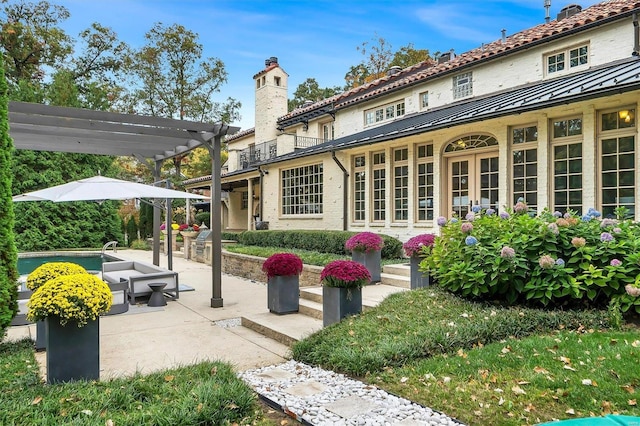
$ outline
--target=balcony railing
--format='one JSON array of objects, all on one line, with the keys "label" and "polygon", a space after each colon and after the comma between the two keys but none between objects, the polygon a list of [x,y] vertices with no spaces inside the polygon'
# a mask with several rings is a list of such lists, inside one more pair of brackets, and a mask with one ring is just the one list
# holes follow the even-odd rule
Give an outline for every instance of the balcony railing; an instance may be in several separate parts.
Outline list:
[{"label": "balcony railing", "polygon": [[243,169],[251,166],[254,164],[277,157],[277,145],[276,140],[266,142],[251,146],[239,152],[238,161],[238,169]]},{"label": "balcony railing", "polygon": [[291,135],[294,137],[294,148],[306,148],[318,145],[327,141],[327,140],[320,138],[308,137],[295,135]]}]

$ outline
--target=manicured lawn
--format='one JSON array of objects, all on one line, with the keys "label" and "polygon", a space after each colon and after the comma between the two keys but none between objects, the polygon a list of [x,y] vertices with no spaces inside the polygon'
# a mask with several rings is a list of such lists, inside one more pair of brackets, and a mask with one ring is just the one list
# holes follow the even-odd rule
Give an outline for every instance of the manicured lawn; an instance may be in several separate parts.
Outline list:
[{"label": "manicured lawn", "polygon": [[296,344],[293,349],[294,359],[346,373],[454,417],[469,425],[535,424],[543,421],[616,413],[640,416],[636,401],[640,388],[640,331],[636,328],[610,330],[606,311],[556,311],[518,308],[503,308],[496,305],[471,303],[436,288],[393,294],[376,308],[327,328]]},{"label": "manicured lawn", "polygon": [[0,399],[2,403],[0,425],[56,425],[63,424],[86,425],[203,425],[246,424],[267,425],[280,424],[280,420],[265,418],[263,414],[269,414],[267,408],[259,404],[254,391],[235,375],[229,364],[218,362],[207,362],[151,374],[99,382],[79,382],[57,385],[46,385],[41,382],[31,340],[0,344]]}]

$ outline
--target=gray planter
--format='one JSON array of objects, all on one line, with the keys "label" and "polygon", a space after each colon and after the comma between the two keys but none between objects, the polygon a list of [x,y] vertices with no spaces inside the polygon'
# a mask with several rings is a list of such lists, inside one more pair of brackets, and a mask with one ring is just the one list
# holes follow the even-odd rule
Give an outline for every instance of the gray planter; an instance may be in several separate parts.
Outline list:
[{"label": "gray planter", "polygon": [[371,276],[371,283],[377,283],[381,281],[381,251],[379,251],[365,252],[352,251],[352,260],[361,264],[365,266],[369,272]]},{"label": "gray planter", "polygon": [[268,308],[270,312],[277,314],[285,314],[298,312],[299,308],[299,275],[290,275],[288,276],[275,276],[268,279],[267,287],[268,293]]},{"label": "gray planter", "polygon": [[42,351],[46,350],[46,329],[45,320],[37,320],[36,323],[36,332],[35,347],[36,351]]},{"label": "gray planter", "polygon": [[410,288],[413,289],[428,287],[430,284],[430,277],[428,272],[421,272],[419,269],[420,262],[422,261],[422,258],[418,256],[412,256],[410,259]]},{"label": "gray planter", "polygon": [[99,380],[100,363],[99,326],[99,318],[93,321],[89,321],[85,326],[79,328],[76,322],[69,322],[64,326],[60,325],[58,317],[48,317],[45,321],[47,334],[46,339],[46,353],[47,383],[51,384],[82,380]]},{"label": "gray planter", "polygon": [[348,316],[358,314],[362,312],[362,288],[344,288],[323,286],[323,326],[326,327],[331,324],[336,323]]}]

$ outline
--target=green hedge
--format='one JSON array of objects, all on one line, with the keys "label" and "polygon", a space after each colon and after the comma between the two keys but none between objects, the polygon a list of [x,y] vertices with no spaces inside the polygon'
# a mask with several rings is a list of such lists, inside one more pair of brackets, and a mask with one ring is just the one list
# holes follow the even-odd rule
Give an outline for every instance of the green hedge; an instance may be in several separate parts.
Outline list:
[{"label": "green hedge", "polygon": [[[344,246],[347,239],[356,234],[358,232],[344,231],[279,230],[266,230],[264,231],[246,231],[237,235],[238,242],[245,245],[279,247],[300,249],[342,255],[347,253]],[[384,241],[384,246],[381,253],[383,259],[393,259],[402,257],[402,242],[397,239],[387,235],[380,234]]]}]

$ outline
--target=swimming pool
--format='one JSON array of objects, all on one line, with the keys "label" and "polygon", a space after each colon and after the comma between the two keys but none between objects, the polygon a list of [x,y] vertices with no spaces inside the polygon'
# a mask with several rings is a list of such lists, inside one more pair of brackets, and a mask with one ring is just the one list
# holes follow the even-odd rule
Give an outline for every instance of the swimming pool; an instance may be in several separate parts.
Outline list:
[{"label": "swimming pool", "polygon": [[101,263],[122,260],[114,256],[107,254],[103,254],[99,252],[41,252],[37,253],[19,253],[18,257],[18,271],[21,276],[25,276],[41,265],[50,262],[70,262],[78,264],[82,266],[90,272],[99,272],[103,268]]}]

